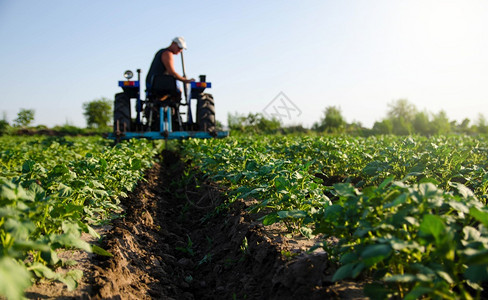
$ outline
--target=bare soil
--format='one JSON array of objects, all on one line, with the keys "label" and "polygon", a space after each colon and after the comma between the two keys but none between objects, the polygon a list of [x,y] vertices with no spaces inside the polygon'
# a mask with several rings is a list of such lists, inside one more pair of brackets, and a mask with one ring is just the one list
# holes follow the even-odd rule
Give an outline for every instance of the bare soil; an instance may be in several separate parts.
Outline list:
[{"label": "bare soil", "polygon": [[30,288],[26,295],[30,299],[363,299],[362,284],[357,282],[332,283],[331,278],[337,267],[328,258],[325,252],[317,251],[309,254],[305,251],[316,241],[289,235],[286,230],[278,225],[263,227],[255,215],[246,212],[252,201],[238,201],[226,206],[224,191],[214,183],[198,181],[196,176],[190,178],[183,176],[184,172],[198,174],[198,169],[190,170],[174,152],[164,152],[163,164],[157,164],[147,172],[146,177],[128,197],[122,200],[125,216],[114,221],[111,225],[99,229],[105,235],[101,241],[94,241],[114,255],[110,258],[73,251],[67,254],[81,262],[75,267],[83,269],[85,275],[77,290],[70,292],[60,283],[41,282]]}]

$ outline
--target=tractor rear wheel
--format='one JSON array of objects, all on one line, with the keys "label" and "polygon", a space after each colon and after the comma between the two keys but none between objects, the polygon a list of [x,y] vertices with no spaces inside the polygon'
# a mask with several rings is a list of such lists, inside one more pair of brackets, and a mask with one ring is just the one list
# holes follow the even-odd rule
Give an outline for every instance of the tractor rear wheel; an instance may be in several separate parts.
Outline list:
[{"label": "tractor rear wheel", "polygon": [[215,107],[213,97],[211,94],[202,94],[198,100],[197,109],[197,120],[200,131],[211,132],[215,132],[216,128],[215,113]]}]

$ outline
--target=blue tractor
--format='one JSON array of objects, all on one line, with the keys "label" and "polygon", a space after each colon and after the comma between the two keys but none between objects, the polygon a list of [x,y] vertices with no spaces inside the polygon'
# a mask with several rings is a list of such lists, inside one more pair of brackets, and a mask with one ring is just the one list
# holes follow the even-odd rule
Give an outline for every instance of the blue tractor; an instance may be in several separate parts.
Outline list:
[{"label": "blue tractor", "polygon": [[[215,112],[215,105],[212,95],[203,92],[212,86],[211,82],[206,82],[206,75],[199,75],[199,82],[191,82],[188,86],[184,84],[184,101],[182,101],[181,92],[177,86],[175,78],[169,75],[164,75],[154,78],[151,91],[146,91],[146,97],[142,101],[140,90],[140,76],[141,70],[137,68],[137,80],[131,80],[134,75],[130,70],[124,73],[125,80],[119,81],[118,85],[124,91],[115,95],[113,132],[109,134],[109,138],[118,141],[135,138],[158,139],[215,138],[223,138],[229,135],[229,131],[218,131],[216,127]],[[131,99],[135,99],[135,119],[131,115]],[[192,114],[196,108],[196,115]]]}]

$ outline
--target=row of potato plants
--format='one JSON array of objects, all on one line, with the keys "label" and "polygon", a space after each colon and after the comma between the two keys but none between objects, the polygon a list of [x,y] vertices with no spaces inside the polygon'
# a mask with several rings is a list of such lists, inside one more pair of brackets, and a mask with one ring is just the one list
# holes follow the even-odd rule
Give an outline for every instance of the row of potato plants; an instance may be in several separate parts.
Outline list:
[{"label": "row of potato plants", "polygon": [[[75,261],[58,258],[59,250],[76,249],[103,255],[111,255],[102,248],[89,244],[81,238],[82,233],[87,233],[96,238],[101,238],[93,228],[107,222],[121,211],[118,198],[124,196],[135,187],[136,183],[143,178],[144,170],[150,167],[158,150],[153,144],[143,141],[133,141],[112,147],[112,142],[99,137],[78,137],[74,138],[52,137],[22,137],[2,136],[0,140],[0,278],[0,294],[10,299],[19,299],[23,297],[24,290],[30,286],[35,278],[44,278],[61,281],[70,289],[75,289],[83,272],[69,266],[76,265]],[[59,266],[69,271],[58,271]]]},{"label": "row of potato plants", "polygon": [[[369,277],[374,282],[365,286],[365,294],[375,299],[395,298],[414,299],[425,296],[438,299],[469,299],[482,297],[483,286],[488,279],[488,210],[486,206],[488,182],[488,139],[481,137],[449,136],[427,137],[397,137],[389,136],[362,138],[345,136],[329,137],[265,137],[231,138],[223,140],[189,140],[182,145],[184,153],[210,179],[227,185],[231,202],[238,198],[255,198],[259,203],[251,208],[252,212],[264,211],[266,215],[262,220],[266,226],[280,221],[291,230],[300,231],[304,236],[323,235],[323,242],[317,247],[323,247],[341,266],[334,275],[334,280]],[[327,243],[330,238],[338,239],[338,243]]]}]

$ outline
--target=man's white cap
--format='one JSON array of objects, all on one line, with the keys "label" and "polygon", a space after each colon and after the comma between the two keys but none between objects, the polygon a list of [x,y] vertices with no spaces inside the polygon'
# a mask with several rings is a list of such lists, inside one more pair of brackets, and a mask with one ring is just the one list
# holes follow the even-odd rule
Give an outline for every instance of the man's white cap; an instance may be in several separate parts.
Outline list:
[{"label": "man's white cap", "polygon": [[187,49],[186,44],[186,43],[183,37],[175,37],[172,41],[176,43],[179,47],[179,48],[183,49]]}]

